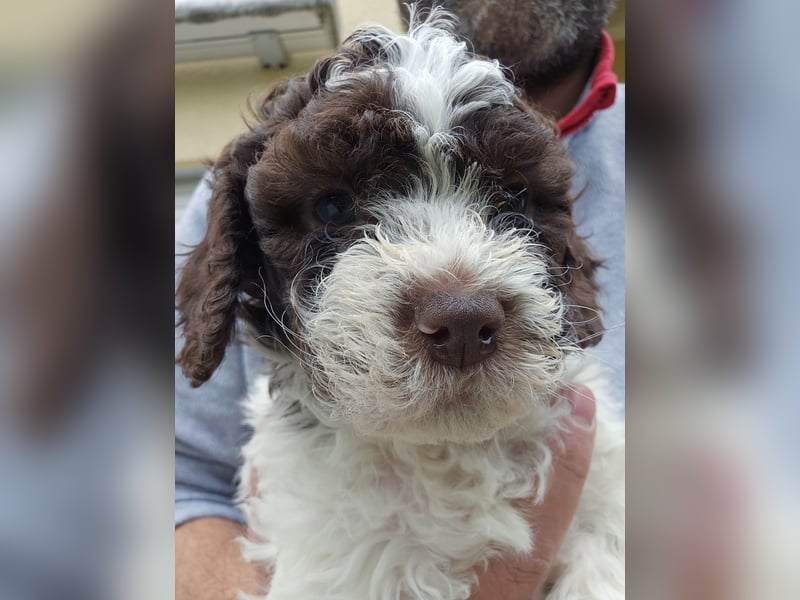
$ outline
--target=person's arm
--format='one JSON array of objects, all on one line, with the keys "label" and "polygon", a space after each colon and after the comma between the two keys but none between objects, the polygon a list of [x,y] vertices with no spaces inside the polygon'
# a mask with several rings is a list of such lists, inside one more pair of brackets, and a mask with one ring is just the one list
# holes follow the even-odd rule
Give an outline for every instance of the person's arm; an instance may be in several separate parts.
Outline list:
[{"label": "person's arm", "polygon": [[205,517],[189,521],[179,526],[175,533],[175,574],[176,600],[238,600],[238,591],[255,594],[263,590],[267,577],[260,574],[260,568],[242,559],[240,546],[235,539],[246,534],[245,526],[237,522],[221,518]]}]

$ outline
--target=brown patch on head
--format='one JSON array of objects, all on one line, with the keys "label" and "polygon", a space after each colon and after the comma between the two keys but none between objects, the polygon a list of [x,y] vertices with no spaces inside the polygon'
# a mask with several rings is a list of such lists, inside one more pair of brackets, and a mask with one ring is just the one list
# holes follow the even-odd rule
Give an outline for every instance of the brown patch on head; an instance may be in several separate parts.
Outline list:
[{"label": "brown patch on head", "polygon": [[462,172],[475,162],[483,166],[483,187],[494,192],[495,204],[502,217],[522,216],[529,223],[538,243],[545,247],[553,284],[564,296],[567,308],[568,336],[583,347],[597,344],[600,340],[602,327],[597,300],[598,287],[595,280],[595,271],[602,263],[593,258],[587,243],[578,235],[572,215],[574,200],[569,193],[573,169],[555,132],[552,121],[519,100],[514,107],[500,107],[476,113],[460,124],[462,144],[455,163]]},{"label": "brown patch on head", "polygon": [[288,123],[274,138],[259,160],[250,170],[247,191],[256,227],[264,234],[277,229],[291,230],[299,237],[324,230],[325,226],[315,213],[315,205],[318,200],[332,193],[347,193],[354,203],[356,219],[365,217],[369,199],[380,193],[402,190],[408,186],[409,179],[418,169],[416,146],[408,118],[392,109],[390,89],[385,82],[378,80],[363,80],[335,92],[324,91],[314,98],[300,117]]},{"label": "brown patch on head", "polygon": [[[208,210],[208,229],[205,237],[190,253],[182,269],[177,290],[177,305],[185,343],[176,360],[193,386],[200,385],[210,377],[221,362],[234,333],[237,317],[245,319],[261,336],[287,348],[298,344],[286,330],[298,331],[297,319],[288,300],[290,284],[311,289],[332,258],[357,236],[355,225],[365,222],[367,201],[379,191],[403,190],[417,167],[416,148],[407,118],[392,109],[390,87],[385,80],[366,77],[333,92],[324,87],[333,65],[344,63],[353,69],[374,62],[380,49],[358,44],[318,63],[308,76],[291,79],[277,85],[254,109],[256,121],[249,132],[227,146],[213,168],[212,196]],[[320,218],[317,204],[334,194],[353,204],[353,218],[346,223],[326,223]]]}]

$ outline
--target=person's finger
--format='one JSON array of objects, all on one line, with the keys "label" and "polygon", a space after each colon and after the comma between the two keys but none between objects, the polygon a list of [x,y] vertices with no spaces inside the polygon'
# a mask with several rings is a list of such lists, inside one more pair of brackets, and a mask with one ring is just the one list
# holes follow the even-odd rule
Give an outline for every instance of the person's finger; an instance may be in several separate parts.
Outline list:
[{"label": "person's finger", "polygon": [[534,538],[534,550],[530,555],[506,557],[491,562],[486,572],[479,577],[479,585],[470,600],[493,600],[500,597],[506,600],[530,600],[537,589],[544,583],[553,561],[575,514],[589,468],[594,441],[595,423],[595,401],[592,392],[583,385],[561,389],[561,394],[571,405],[571,418],[562,437],[563,447],[556,443],[552,444],[555,457],[548,490],[542,502],[537,505],[531,500],[521,507],[531,524]]}]

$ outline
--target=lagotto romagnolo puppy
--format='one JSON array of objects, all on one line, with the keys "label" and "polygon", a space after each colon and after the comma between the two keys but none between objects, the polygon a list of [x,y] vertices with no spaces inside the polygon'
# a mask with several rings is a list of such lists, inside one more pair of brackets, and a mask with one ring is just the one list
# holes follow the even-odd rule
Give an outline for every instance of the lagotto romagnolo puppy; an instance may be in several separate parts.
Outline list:
[{"label": "lagotto romagnolo puppy", "polygon": [[245,555],[273,572],[269,600],[467,600],[480,569],[491,557],[532,551],[537,539],[514,502],[527,497],[542,498],[569,407],[553,391],[571,383],[587,383],[598,397],[595,454],[576,518],[562,546],[543,597],[555,600],[624,598],[624,434],[616,412],[583,348],[598,342],[601,332],[593,273],[599,265],[573,227],[569,190],[572,171],[551,123],[524,102],[497,62],[473,56],[453,34],[449,16],[438,10],[424,18],[415,17],[407,36],[374,26],[356,31],[335,56],[319,61],[309,75],[280,84],[260,103],[252,130],[230,144],[214,167],[207,236],[191,251],[181,272],[177,298],[185,344],[178,359],[193,386],[208,379],[220,362],[237,326],[269,357],[269,374],[248,397],[247,412],[255,433],[244,449],[241,497],[256,541],[245,543]]}]

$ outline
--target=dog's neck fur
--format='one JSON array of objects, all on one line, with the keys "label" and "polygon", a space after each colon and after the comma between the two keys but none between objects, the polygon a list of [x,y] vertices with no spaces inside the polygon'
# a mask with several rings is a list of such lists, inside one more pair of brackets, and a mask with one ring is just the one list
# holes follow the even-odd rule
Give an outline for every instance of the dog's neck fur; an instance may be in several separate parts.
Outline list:
[{"label": "dog's neck fur", "polygon": [[[270,355],[270,376],[258,379],[247,400],[248,421],[255,433],[243,451],[245,463],[241,473],[240,498],[256,541],[243,542],[245,558],[275,569],[270,596],[295,599],[315,597],[343,600],[353,598],[468,598],[480,572],[491,559],[504,553],[529,553],[535,541],[524,516],[514,506],[524,498],[542,499],[555,454],[559,447],[559,432],[569,412],[566,402],[535,408],[486,442],[475,444],[415,444],[399,440],[362,437],[349,427],[323,424],[308,411],[310,386],[299,362],[288,354]],[[553,598],[618,598],[624,575],[617,567],[625,549],[619,543],[624,515],[623,488],[609,490],[607,483],[623,477],[623,434],[608,412],[609,406],[598,396],[597,459],[584,491],[588,510],[598,510],[610,523],[601,523],[594,514],[586,531],[578,517],[556,562],[554,574],[563,572],[566,564],[589,572],[561,578],[563,589]],[[610,580],[598,582],[590,577],[592,561],[606,560]],[[587,383],[587,373],[569,370],[568,381]],[[602,595],[591,595],[583,586],[585,581],[602,587]]]},{"label": "dog's neck fur", "polygon": [[[283,570],[278,571],[271,587],[292,598],[298,581],[305,580],[300,589],[327,598],[395,597],[386,590],[402,590],[401,598],[423,598],[435,588],[446,598],[466,598],[481,566],[503,551],[528,552],[532,547],[532,537],[522,515],[513,508],[513,502],[532,496],[540,500],[546,490],[552,455],[546,432],[557,425],[556,411],[543,409],[539,423],[532,414],[485,442],[469,445],[450,443],[420,445],[393,439],[360,436],[347,426],[329,426],[314,419],[304,400],[310,391],[304,372],[293,358],[274,365],[269,380],[258,381],[248,400],[249,421],[256,434],[244,450],[246,465],[254,465],[257,471],[243,470],[241,490],[249,525],[257,536],[274,544],[246,544],[245,555],[249,560],[273,562],[279,548]],[[313,573],[299,573],[304,560],[323,565],[329,560],[336,562],[336,582],[323,568]],[[360,552],[356,556],[329,558],[332,543],[340,544],[342,539]],[[303,514],[303,522],[284,522],[273,515]],[[408,569],[418,574],[409,578],[401,574]],[[259,500],[249,503],[245,499],[250,493]],[[291,501],[293,513],[283,502]],[[302,557],[293,553],[302,548]]]}]

